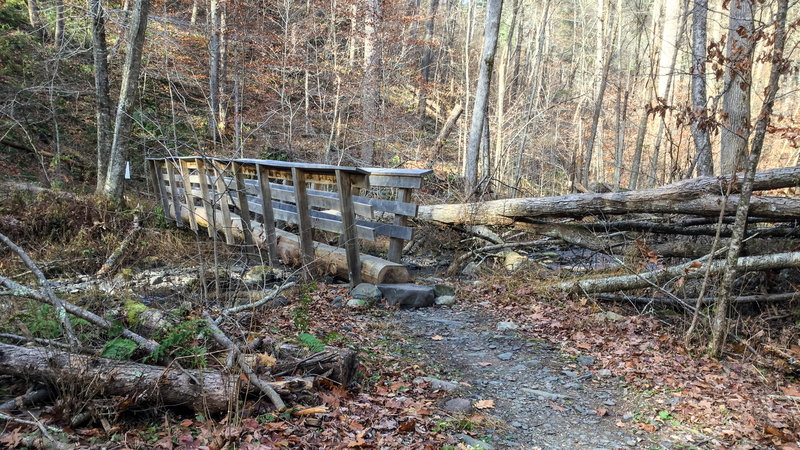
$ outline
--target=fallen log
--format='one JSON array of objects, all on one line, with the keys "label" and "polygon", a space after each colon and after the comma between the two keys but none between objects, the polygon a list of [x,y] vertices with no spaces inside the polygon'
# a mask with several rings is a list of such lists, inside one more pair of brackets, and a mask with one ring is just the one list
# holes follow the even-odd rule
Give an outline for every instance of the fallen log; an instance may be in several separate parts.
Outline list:
[{"label": "fallen log", "polygon": [[[722,196],[730,182],[731,176],[723,177],[699,177],[656,188],[625,192],[594,194],[572,194],[552,197],[507,199],[465,204],[420,205],[418,213],[418,219],[451,224],[468,225],[480,224],[489,225],[508,225],[525,219],[549,217],[567,217],[580,218],[593,215],[640,213],[688,214],[711,217],[718,216],[723,203]],[[800,200],[792,198],[753,196],[749,215],[769,219],[800,219]],[[800,184],[800,167],[793,167],[757,172],[754,190],[765,190],[792,187]],[[734,215],[739,195],[731,195],[726,205],[725,214]],[[731,192],[738,193],[739,185],[735,180]]]},{"label": "fallen log", "polygon": [[[200,370],[186,369],[182,372],[176,368],[156,366],[127,361],[81,355],[48,348],[29,348],[0,343],[0,373],[33,379],[45,382],[68,381],[77,385],[97,388],[97,395],[123,395],[134,404],[173,406],[187,406],[198,411],[217,412],[227,410],[238,379],[238,374],[227,374],[208,369]],[[195,383],[190,375],[199,380],[201,384]]]},{"label": "fallen log", "polygon": [[[689,196],[679,199],[672,198],[676,195],[671,192],[660,192],[654,189],[645,191],[636,191],[602,194],[573,194],[554,197],[506,199],[464,204],[419,205],[418,219],[457,225],[510,225],[526,219],[549,217],[564,217],[581,218],[594,215],[612,215],[636,213],[680,214],[714,217],[719,215],[723,200],[721,196],[709,195],[693,198]],[[773,197],[752,197],[750,208],[751,215],[775,220],[800,219],[800,199]],[[738,195],[731,195],[727,203],[725,214],[734,215],[739,200]]]},{"label": "fallen log", "polygon": [[[361,273],[363,281],[374,284],[393,283],[404,283],[409,281],[409,275],[407,269],[402,265],[369,255],[361,254]],[[344,279],[349,279],[345,250],[318,242],[314,242],[314,255],[318,266],[330,274]],[[283,230],[276,229],[277,241],[277,252],[284,264],[295,267],[302,267],[302,258],[299,240],[298,236]],[[261,223],[251,221],[253,241],[262,248],[267,248],[266,234]],[[230,212],[231,231],[234,236],[240,239],[244,239],[242,220],[238,215]],[[197,224],[204,227],[211,226],[204,208],[194,208],[194,216]],[[218,231],[222,231],[224,222],[221,211],[214,209],[216,217],[215,221]],[[190,212],[185,205],[181,205],[180,212],[182,220],[189,221]],[[168,210],[170,217],[174,219],[174,206],[170,200]]]},{"label": "fallen log", "polygon": [[[687,279],[696,279],[704,276],[709,263],[696,260],[681,265],[639,274],[562,282],[550,286],[554,289],[570,293],[588,294],[637,289],[662,284],[668,280],[683,277]],[[777,269],[792,267],[800,267],[800,252],[791,252],[766,255],[741,257],[737,261],[737,270],[742,272]],[[721,273],[725,267],[725,260],[720,260],[711,262],[710,273],[714,275]]]},{"label": "fallen log", "polygon": [[[677,306],[681,307],[688,304],[693,306],[697,299],[690,299],[684,300],[671,298],[655,297],[646,297],[622,295],[600,293],[593,295],[593,298],[603,301],[620,302],[629,302],[639,304],[653,304],[661,306]],[[734,297],[730,300],[734,304],[770,303],[789,302],[800,300],[800,292],[787,293],[765,294]],[[716,297],[704,297],[701,301],[701,305],[710,305],[716,302]]]},{"label": "fallen log", "polygon": [[[353,381],[358,365],[356,354],[350,350],[327,347],[322,351],[301,357],[309,351],[290,344],[283,344],[276,353],[277,361],[271,366],[256,366],[257,358],[252,358],[252,363],[244,363],[252,369],[250,378],[257,383],[242,384],[238,371],[231,372],[209,369],[179,369],[173,366],[158,366],[79,354],[44,347],[23,347],[0,343],[0,374],[16,376],[46,383],[67,382],[95,389],[91,394],[97,396],[125,396],[124,402],[130,406],[140,405],[155,406],[185,406],[197,411],[207,411],[211,413],[226,411],[239,394],[253,391],[255,386],[262,390],[273,390],[282,397],[291,399],[296,395],[305,395],[313,388],[314,378],[323,377],[347,387]],[[304,376],[287,376],[277,381],[266,381],[255,377],[255,372],[276,373],[282,369],[289,375],[302,371]],[[253,355],[242,355],[249,358]]]}]

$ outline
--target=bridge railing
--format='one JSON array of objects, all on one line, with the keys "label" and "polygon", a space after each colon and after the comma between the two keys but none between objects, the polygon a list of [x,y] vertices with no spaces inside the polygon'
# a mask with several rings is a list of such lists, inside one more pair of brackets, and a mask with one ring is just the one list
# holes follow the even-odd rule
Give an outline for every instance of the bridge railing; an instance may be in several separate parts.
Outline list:
[{"label": "bridge railing", "polygon": [[[315,259],[314,248],[325,244],[314,243],[314,230],[340,233],[349,277],[353,284],[361,283],[362,273],[358,239],[375,241],[379,235],[390,238],[388,260],[399,264],[404,242],[413,237],[413,228],[409,226],[408,219],[417,216],[417,205],[411,201],[413,190],[420,188],[422,179],[431,170],[361,168],[255,159],[227,159],[192,156],[185,157],[151,158],[147,160],[152,185],[167,216],[180,227],[187,225],[197,232],[203,225],[211,238],[218,231],[224,234],[227,245],[232,245],[242,239],[246,246],[260,245],[266,248],[270,265],[278,262],[278,234],[285,233],[276,229],[276,221],[297,224],[301,261],[303,267],[312,267]],[[383,198],[361,195],[360,189],[375,191],[379,187]]]}]

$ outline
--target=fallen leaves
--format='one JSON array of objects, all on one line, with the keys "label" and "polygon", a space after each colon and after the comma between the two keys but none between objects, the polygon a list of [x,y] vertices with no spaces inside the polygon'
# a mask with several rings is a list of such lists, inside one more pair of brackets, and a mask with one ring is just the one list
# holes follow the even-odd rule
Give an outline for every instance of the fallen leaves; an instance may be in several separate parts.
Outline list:
[{"label": "fallen leaves", "polygon": [[437,334],[432,337],[431,340],[436,341],[442,341],[444,338],[441,336]]},{"label": "fallen leaves", "polygon": [[483,399],[485,400],[480,400],[475,403],[474,407],[481,410],[486,409],[493,409],[494,407],[494,400],[488,399]]}]

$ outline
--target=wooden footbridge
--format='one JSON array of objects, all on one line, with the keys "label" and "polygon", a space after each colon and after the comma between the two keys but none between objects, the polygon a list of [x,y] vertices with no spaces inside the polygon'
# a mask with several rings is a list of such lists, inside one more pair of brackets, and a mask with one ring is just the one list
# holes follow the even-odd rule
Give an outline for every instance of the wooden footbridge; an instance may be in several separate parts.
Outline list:
[{"label": "wooden footbridge", "polygon": [[[417,215],[417,205],[411,202],[412,190],[420,188],[423,178],[431,170],[361,168],[255,159],[228,159],[192,156],[147,159],[151,182],[167,217],[180,227],[188,225],[194,232],[204,227],[212,239],[222,232],[228,245],[243,244],[255,253],[260,249],[266,250],[268,263],[274,266],[280,259],[287,265],[302,266],[312,273],[326,273],[349,279],[354,285],[364,281],[375,283],[404,283],[410,278],[405,267],[399,264],[404,242],[412,238],[413,229],[407,220]],[[388,260],[360,253],[358,240],[376,241],[379,235],[389,237]],[[314,229],[340,234],[339,248],[314,240]],[[297,235],[276,227],[276,223],[296,224],[299,231]]]}]

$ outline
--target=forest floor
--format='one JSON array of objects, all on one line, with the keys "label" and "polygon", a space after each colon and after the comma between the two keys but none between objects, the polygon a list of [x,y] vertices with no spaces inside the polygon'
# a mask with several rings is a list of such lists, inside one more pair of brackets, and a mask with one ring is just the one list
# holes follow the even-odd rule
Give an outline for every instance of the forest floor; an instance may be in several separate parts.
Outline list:
[{"label": "forest floor", "polygon": [[[279,342],[295,340],[305,332],[329,345],[357,350],[360,360],[358,385],[349,391],[332,385],[319,387],[317,403],[326,411],[307,418],[276,412],[267,400],[249,397],[227,415],[210,417],[184,410],[154,407],[122,412],[119,398],[85,399],[67,389],[48,403],[28,410],[42,423],[64,429],[62,440],[83,447],[130,448],[330,448],[353,447],[402,448],[462,448],[465,444],[515,449],[520,448],[800,448],[800,384],[796,370],[766,353],[767,345],[756,345],[760,336],[796,330],[796,317],[786,317],[780,327],[777,321],[743,316],[737,324],[760,354],[754,355],[743,346],[731,345],[720,361],[705,357],[701,343],[687,350],[681,334],[689,317],[671,310],[643,311],[624,304],[597,303],[583,296],[542,295],[539,285],[560,272],[535,264],[513,272],[484,266],[482,273],[464,278],[430,279],[453,258],[439,247],[420,251],[427,263],[416,281],[454,286],[457,300],[454,306],[395,311],[376,305],[357,310],[345,306],[350,296],[348,286],[329,279],[310,283],[301,290],[286,291],[283,306],[236,318],[249,339],[260,336]],[[30,249],[54,282],[74,283],[94,272],[131,226],[128,216],[112,215],[96,204],[63,196],[40,194],[36,196],[7,196],[0,204],[0,229]],[[121,294],[149,298],[154,278],[174,278],[149,271],[198,272],[199,246],[209,247],[207,240],[187,231],[157,225],[157,218],[146,216],[136,249],[118,273],[147,279],[146,288],[114,294],[96,292],[107,310]],[[170,312],[180,306],[183,321],[195,318],[214,304],[200,303],[197,291],[177,290],[161,307]],[[30,325],[45,321],[34,304],[19,302],[0,314],[0,324],[13,330],[17,319]],[[6,421],[0,431],[0,447],[21,447],[34,428]],[[23,393],[28,386],[25,380],[0,377],[0,402]],[[70,414],[90,405],[95,419],[79,427],[70,427]],[[231,274],[242,272],[240,256],[228,249],[219,255]],[[2,271],[18,275],[26,270],[14,257],[3,260]],[[76,286],[75,299],[89,295],[94,287]],[[441,237],[431,237],[429,242],[458,242]],[[218,368],[221,363],[210,358],[209,365]],[[201,258],[211,261],[208,247]],[[187,344],[206,345],[193,338]],[[96,335],[90,343],[103,345]],[[800,346],[792,350],[800,360]]]}]

